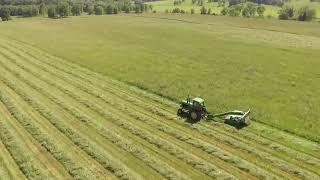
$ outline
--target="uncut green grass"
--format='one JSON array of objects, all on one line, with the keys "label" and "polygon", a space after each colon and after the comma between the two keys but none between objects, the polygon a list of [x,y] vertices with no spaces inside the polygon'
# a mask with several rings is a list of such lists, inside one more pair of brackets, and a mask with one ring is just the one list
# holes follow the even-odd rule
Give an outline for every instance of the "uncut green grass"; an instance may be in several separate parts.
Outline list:
[{"label": "uncut green grass", "polygon": [[[178,5],[174,6],[174,0],[166,0],[162,1],[157,1],[146,3],[153,6],[153,10],[157,10],[155,11],[164,13],[167,10],[171,11],[175,8],[183,9],[185,12],[190,14],[191,13],[191,9],[194,9],[196,14],[200,14],[200,12],[201,6],[196,5],[191,3],[193,1],[189,0],[185,0],[185,2],[180,5]],[[211,8],[212,12],[213,13],[220,14],[220,12],[222,8],[218,6],[218,3],[209,3],[206,1],[205,0],[204,6],[207,8]]]},{"label": "uncut green grass", "polygon": [[[84,66],[90,69],[140,87],[170,98],[177,101],[189,95],[204,97],[211,112],[218,112],[236,109],[244,110],[251,108],[253,112],[253,119],[319,142],[320,132],[318,131],[320,106],[320,76],[319,69],[320,49],[317,45],[320,41],[319,23],[307,23],[272,20],[251,20],[240,18],[216,17],[211,16],[165,15],[145,15],[141,17],[133,15],[118,15],[116,16],[89,16],[75,17],[58,20],[42,18],[20,19],[5,23],[0,23],[0,38],[5,36],[25,42],[40,48],[48,52]],[[275,40],[263,40],[258,34],[273,33]],[[283,35],[291,35],[286,39],[282,39]],[[243,31],[237,36],[232,35]]]},{"label": "uncut green grass", "polygon": [[[162,0],[160,1],[149,2],[146,4],[149,4],[153,6],[153,10],[157,10],[155,11],[164,13],[167,10],[171,11],[175,8],[183,9],[185,12],[190,14],[191,13],[191,9],[193,9],[195,10],[195,14],[200,14],[200,12],[201,6],[199,6],[196,4],[192,4],[192,1],[190,0],[185,0],[185,2],[180,5],[178,5],[174,6],[174,0]],[[204,5],[207,9],[211,8],[212,12],[213,13],[220,14],[222,7],[220,7],[219,8],[218,3],[214,2],[210,3],[206,0],[205,1]],[[266,10],[264,14],[266,16],[276,17],[278,12],[279,8],[274,6],[264,5],[266,8]]]},{"label": "uncut green grass", "polygon": [[[186,13],[191,13],[191,9],[195,9],[195,14],[200,14],[200,11],[201,7],[191,3],[193,1],[189,0],[185,0],[185,2],[180,5],[178,5],[174,6],[174,0],[161,0],[159,1],[150,2],[146,3],[152,5],[154,10],[158,12],[164,13],[167,10],[171,11],[175,8],[183,9]],[[300,7],[304,5],[306,5],[317,10],[316,18],[320,18],[320,3],[316,2],[311,2],[308,0],[297,0],[295,1],[291,1],[289,4],[293,5],[295,7]],[[266,9],[264,13],[265,18],[266,17],[271,17],[276,18],[278,17],[278,13],[281,8],[277,6],[265,5],[263,5]],[[205,1],[204,5],[207,9],[211,8],[212,12],[213,13],[220,14],[222,7],[219,7],[217,2],[210,3],[206,0]]]}]

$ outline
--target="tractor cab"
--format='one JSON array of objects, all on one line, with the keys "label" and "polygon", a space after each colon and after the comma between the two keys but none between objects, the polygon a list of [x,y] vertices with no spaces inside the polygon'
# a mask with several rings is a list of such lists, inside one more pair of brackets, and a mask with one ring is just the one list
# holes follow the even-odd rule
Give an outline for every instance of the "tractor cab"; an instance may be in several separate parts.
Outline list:
[{"label": "tractor cab", "polygon": [[201,98],[197,97],[191,100],[190,96],[189,98],[188,96],[187,100],[182,100],[181,105],[182,108],[187,108],[192,106],[195,109],[202,109],[204,106],[204,100]]},{"label": "tractor cab", "polygon": [[203,108],[204,106],[204,100],[201,98],[197,97],[193,99],[192,102],[193,106],[196,108]]},{"label": "tractor cab", "polygon": [[178,110],[177,114],[180,116],[186,116],[193,120],[198,120],[205,117],[207,113],[207,111],[205,107],[204,101],[202,98],[196,97],[191,100],[191,98],[189,97],[185,100],[181,101],[180,107]]}]

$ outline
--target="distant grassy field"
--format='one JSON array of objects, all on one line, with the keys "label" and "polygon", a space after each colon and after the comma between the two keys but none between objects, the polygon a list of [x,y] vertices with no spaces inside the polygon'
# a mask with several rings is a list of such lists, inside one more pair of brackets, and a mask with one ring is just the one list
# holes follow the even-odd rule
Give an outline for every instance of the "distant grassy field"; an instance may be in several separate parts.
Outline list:
[{"label": "distant grassy field", "polygon": [[[157,11],[157,12],[161,12],[163,13],[167,10],[171,11],[175,8],[179,8],[184,10],[188,13],[190,13],[191,9],[194,9],[196,14],[200,14],[200,10],[201,6],[197,6],[196,4],[192,4],[190,0],[186,0],[183,4],[174,6],[173,4],[174,0],[159,0],[161,1],[157,1],[146,3],[153,5],[153,9]],[[308,5],[313,8],[317,10],[317,18],[320,18],[320,3],[315,2],[311,2],[307,0],[296,0],[298,1],[293,1],[289,4],[295,5],[293,6],[299,7],[303,5]],[[278,12],[280,9],[280,7],[268,5],[262,5],[266,7],[266,10],[264,14],[265,17],[278,17]],[[220,14],[222,7],[218,7],[218,3],[208,3],[206,0],[204,5],[207,9],[211,8],[213,13]]]},{"label": "distant grassy field", "polygon": [[[166,9],[167,10],[172,11],[172,9],[177,8],[183,9],[184,10],[188,13],[190,14],[191,9],[194,9],[196,14],[200,14],[200,10],[201,6],[197,6],[196,4],[192,4],[191,1],[192,0],[187,0],[183,3],[180,5],[178,5],[174,6],[173,4],[174,0],[166,0],[162,1],[157,1],[146,3],[153,5],[153,9],[157,11],[157,12],[161,12],[164,13]],[[220,13],[221,9],[222,8],[217,6],[219,5],[216,3],[211,3],[205,2],[205,4],[204,4],[206,8],[211,8],[213,13]]]},{"label": "distant grassy field", "polygon": [[0,32],[2,36],[7,36],[30,44],[56,55],[101,73],[165,96],[177,101],[189,94],[204,97],[210,110],[214,112],[219,112],[234,109],[252,109],[254,120],[312,139],[319,142],[320,133],[318,129],[319,125],[320,99],[320,76],[319,72],[320,58],[320,24],[288,21],[268,20],[261,20],[193,15],[157,15],[151,16],[120,15],[116,16],[89,16],[67,18],[62,20],[54,20],[42,18],[22,19],[0,24]]},{"label": "distant grassy field", "polygon": [[[179,8],[185,10],[187,14],[188,12],[190,15],[191,9],[194,9],[196,14],[200,14],[200,12],[201,6],[196,5],[191,3],[191,0],[187,0],[183,3],[180,5],[173,6],[175,5],[173,5],[174,1],[175,0],[163,0],[161,1],[157,1],[146,3],[153,5],[153,9],[157,11],[157,12],[161,12],[163,13],[167,10],[172,11],[172,9],[177,8]],[[211,8],[212,12],[213,13],[220,14],[222,7],[219,7],[217,2],[210,3],[206,1],[205,2],[204,6],[208,9]],[[279,8],[277,7],[265,5],[266,9],[264,16],[270,16],[275,17],[277,16],[277,12]]]}]

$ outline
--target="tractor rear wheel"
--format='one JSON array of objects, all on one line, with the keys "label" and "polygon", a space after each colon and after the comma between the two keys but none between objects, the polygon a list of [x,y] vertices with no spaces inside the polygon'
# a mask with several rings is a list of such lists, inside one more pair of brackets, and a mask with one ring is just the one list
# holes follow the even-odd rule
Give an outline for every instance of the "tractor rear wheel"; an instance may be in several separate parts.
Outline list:
[{"label": "tractor rear wheel", "polygon": [[196,121],[200,119],[201,115],[200,117],[200,114],[196,113],[198,112],[193,111],[189,113],[191,114],[189,116],[191,119],[192,120]]},{"label": "tractor rear wheel", "polygon": [[183,112],[182,114],[182,109],[180,107],[177,112],[178,117],[179,116],[182,116]]}]

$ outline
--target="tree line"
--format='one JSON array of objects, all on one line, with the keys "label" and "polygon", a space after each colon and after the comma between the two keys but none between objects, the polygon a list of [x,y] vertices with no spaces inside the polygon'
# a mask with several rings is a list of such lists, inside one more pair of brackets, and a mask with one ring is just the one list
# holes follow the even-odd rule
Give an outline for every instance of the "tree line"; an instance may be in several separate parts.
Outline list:
[{"label": "tree line", "polygon": [[[316,10],[308,6],[296,7],[292,5],[284,4],[278,13],[278,19],[285,20],[293,20],[306,21],[310,21],[316,17]],[[265,7],[255,3],[249,2],[248,3],[244,3],[228,6],[230,7],[224,7],[221,11],[221,15],[237,16],[250,17],[254,17],[257,15],[262,18],[265,11]]]},{"label": "tree line", "polygon": [[20,1],[14,1],[10,4],[5,0],[0,0],[0,16],[3,21],[7,21],[11,19],[11,16],[29,17],[40,16],[47,16],[50,18],[63,18],[69,16],[78,16],[85,12],[89,14],[89,15],[93,14],[97,15],[108,14],[117,14],[122,12],[127,13],[133,12],[137,13],[141,13],[147,11],[152,10],[152,6],[144,3],[140,1],[122,0],[114,1],[71,1],[61,0],[57,1],[53,0],[48,1],[32,0],[27,0],[23,3]]},{"label": "tree line", "polygon": [[295,7],[292,5],[284,5],[279,12],[279,19],[284,20],[293,20],[306,21],[310,21],[316,17],[316,10],[312,8],[308,7],[310,6]]},{"label": "tree line", "polygon": [[255,3],[249,2],[245,3],[244,3],[228,6],[230,7],[224,7],[221,11],[221,15],[226,16],[226,15],[233,16],[233,17],[240,16],[248,18],[251,17],[255,17],[257,14],[259,17],[263,17],[266,9],[263,5]]}]

